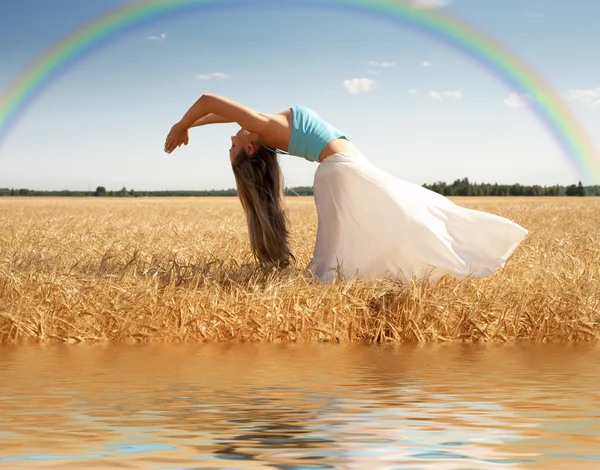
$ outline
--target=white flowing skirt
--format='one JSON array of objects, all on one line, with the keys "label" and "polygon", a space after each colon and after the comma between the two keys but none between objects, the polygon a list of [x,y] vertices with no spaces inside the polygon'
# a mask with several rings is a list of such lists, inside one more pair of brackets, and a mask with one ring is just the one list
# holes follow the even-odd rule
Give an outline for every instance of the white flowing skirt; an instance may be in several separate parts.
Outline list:
[{"label": "white flowing skirt", "polygon": [[458,279],[489,276],[502,267],[518,245],[528,233],[526,229],[507,219],[499,216],[458,206],[445,197],[422,187],[399,179],[378,168],[358,152],[332,154],[319,165],[314,177],[314,194],[318,217],[318,226],[314,254],[308,268],[320,280],[328,283],[339,277],[343,279],[358,278],[367,279],[391,277],[407,283],[412,277],[421,278],[426,276],[434,282],[446,274]]}]

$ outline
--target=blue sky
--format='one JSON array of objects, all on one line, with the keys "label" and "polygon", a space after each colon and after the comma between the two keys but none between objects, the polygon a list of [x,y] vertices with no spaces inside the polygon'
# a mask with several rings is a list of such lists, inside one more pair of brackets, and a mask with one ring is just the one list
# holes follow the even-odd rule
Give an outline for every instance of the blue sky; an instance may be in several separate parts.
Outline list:
[{"label": "blue sky", "polygon": [[[235,123],[192,129],[190,145],[167,156],[162,150],[167,131],[202,93],[218,93],[266,113],[275,113],[298,103],[312,108],[337,127],[350,134],[361,151],[377,165],[403,179],[420,184],[466,177],[479,182],[542,184],[600,183],[579,175],[535,115],[494,75],[447,45],[384,18],[316,6],[255,1],[236,8],[202,9],[161,18],[121,34],[75,64],[43,91],[0,144],[0,187],[23,187],[39,189],[93,189],[100,185],[117,190],[124,186],[138,190],[231,188],[235,185],[228,158],[229,137],[239,129]],[[600,15],[600,2],[585,0],[405,0],[420,2],[422,7],[442,8],[495,38],[532,66],[563,98],[596,146],[600,149],[600,64],[596,59],[600,35],[596,22]],[[76,28],[124,4],[128,0],[21,0],[0,3],[0,91],[4,91],[29,63]],[[316,165],[293,156],[280,157],[288,186],[311,185]]]}]

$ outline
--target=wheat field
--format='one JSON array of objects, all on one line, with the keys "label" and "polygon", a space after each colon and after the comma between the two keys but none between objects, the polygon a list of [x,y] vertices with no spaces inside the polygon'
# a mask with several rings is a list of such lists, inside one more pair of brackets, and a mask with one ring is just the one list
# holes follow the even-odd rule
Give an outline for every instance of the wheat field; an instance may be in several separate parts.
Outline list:
[{"label": "wheat field", "polygon": [[422,281],[403,285],[392,280],[324,285],[305,279],[302,273],[312,254],[316,230],[316,214],[313,198],[288,197],[287,201],[292,231],[292,247],[298,264],[283,271],[260,271],[251,257],[243,212],[237,198],[0,198],[0,342],[159,341],[318,341],[363,343],[386,342],[497,341],[583,342],[600,339],[600,198],[455,198],[457,204],[508,217],[531,231],[504,268],[493,277],[460,281],[445,278],[434,285]]}]

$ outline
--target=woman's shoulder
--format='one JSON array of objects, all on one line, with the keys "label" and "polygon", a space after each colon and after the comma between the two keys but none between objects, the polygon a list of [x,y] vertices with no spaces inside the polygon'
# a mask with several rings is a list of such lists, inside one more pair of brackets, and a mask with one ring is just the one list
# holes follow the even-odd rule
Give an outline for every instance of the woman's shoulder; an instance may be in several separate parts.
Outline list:
[{"label": "woman's shoulder", "polygon": [[268,116],[272,117],[275,116],[282,116],[286,117],[287,116],[291,116],[293,112],[294,107],[289,107],[291,108],[287,108],[280,112],[275,114],[269,115],[265,115]]},{"label": "woman's shoulder", "polygon": [[306,115],[319,116],[317,112],[310,108],[306,106],[302,105],[294,105],[278,113],[271,115],[264,115],[272,118],[276,116],[282,116],[287,118],[292,119],[297,116],[302,116]]},{"label": "woman's shoulder", "polygon": [[259,134],[259,139],[263,146],[287,151],[293,122],[293,116],[291,107],[276,114],[262,114],[268,123],[263,132]]}]

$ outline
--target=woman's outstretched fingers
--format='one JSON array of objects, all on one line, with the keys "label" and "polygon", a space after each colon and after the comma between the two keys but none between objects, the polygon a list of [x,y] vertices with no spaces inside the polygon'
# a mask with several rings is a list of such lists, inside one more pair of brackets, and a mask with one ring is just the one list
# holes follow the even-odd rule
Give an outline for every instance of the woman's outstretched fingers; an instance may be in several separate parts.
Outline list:
[{"label": "woman's outstretched fingers", "polygon": [[189,130],[186,128],[182,128],[181,124],[177,122],[171,129],[166,138],[165,143],[165,152],[170,153],[174,150],[182,145],[188,145],[189,139]]}]

